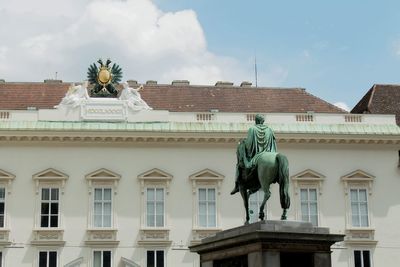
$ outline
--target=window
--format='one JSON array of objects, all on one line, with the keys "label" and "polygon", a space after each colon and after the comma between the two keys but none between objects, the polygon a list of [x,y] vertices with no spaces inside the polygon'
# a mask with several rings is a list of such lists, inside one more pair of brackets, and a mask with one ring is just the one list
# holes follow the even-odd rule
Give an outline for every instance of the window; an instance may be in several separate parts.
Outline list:
[{"label": "window", "polygon": [[319,225],[318,224],[318,218],[317,189],[313,188],[301,188],[300,190],[301,214],[301,219],[304,221],[310,222],[315,226]]},{"label": "window", "polygon": [[357,227],[369,227],[368,216],[367,189],[350,189],[351,211],[351,216],[352,226]]},{"label": "window", "polygon": [[249,205],[250,219],[250,223],[253,223],[258,221],[258,216],[260,207],[264,197],[264,192],[262,191],[258,191],[255,193],[250,195],[249,200]]},{"label": "window", "polygon": [[318,226],[321,222],[321,217],[319,212],[320,206],[320,202],[323,196],[322,192],[323,190],[323,183],[325,179],[325,176],[317,172],[310,169],[308,169],[291,177],[293,182],[294,190],[297,200],[295,204],[296,212],[296,218],[302,221],[311,222],[314,226]]},{"label": "window", "polygon": [[40,251],[39,254],[39,267],[57,267],[57,251]]},{"label": "window", "polygon": [[164,188],[147,188],[146,193],[146,200],[147,226],[150,227],[163,227],[164,225]]},{"label": "window", "polygon": [[0,267],[4,266],[3,265],[3,254],[1,250],[0,252]]},{"label": "window", "polygon": [[94,227],[111,227],[112,223],[112,189],[110,188],[95,188],[94,191],[94,198],[93,217]]},{"label": "window", "polygon": [[58,227],[59,209],[59,189],[57,188],[42,188],[41,193],[41,203],[40,226],[42,227]]},{"label": "window", "polygon": [[[0,188],[0,228],[4,228],[5,224],[5,188]],[[0,266],[1,267],[1,264]]]},{"label": "window", "polygon": [[202,227],[216,227],[216,192],[215,188],[199,188],[198,199],[198,210],[199,226]]},{"label": "window", "polygon": [[371,267],[370,251],[368,250],[354,250],[354,267]]},{"label": "window", "polygon": [[93,251],[93,267],[111,267],[112,265],[112,255],[111,251],[107,250],[97,250]]},{"label": "window", "polygon": [[147,253],[146,262],[147,260],[147,267],[164,267],[164,251],[162,250],[148,250]]}]

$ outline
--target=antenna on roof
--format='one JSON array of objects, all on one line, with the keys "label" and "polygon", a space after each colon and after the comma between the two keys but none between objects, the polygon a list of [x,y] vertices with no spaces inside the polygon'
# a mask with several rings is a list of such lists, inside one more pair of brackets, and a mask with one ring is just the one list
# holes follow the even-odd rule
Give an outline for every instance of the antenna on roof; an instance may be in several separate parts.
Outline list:
[{"label": "antenna on roof", "polygon": [[255,79],[255,86],[257,89],[258,85],[258,75],[257,68],[256,53],[255,56],[254,63]]}]

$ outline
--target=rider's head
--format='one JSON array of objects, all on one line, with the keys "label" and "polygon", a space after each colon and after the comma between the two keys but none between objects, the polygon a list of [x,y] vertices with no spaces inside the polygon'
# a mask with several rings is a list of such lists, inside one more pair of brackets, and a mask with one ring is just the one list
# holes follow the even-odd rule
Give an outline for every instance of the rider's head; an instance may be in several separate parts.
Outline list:
[{"label": "rider's head", "polygon": [[263,124],[264,122],[264,118],[261,114],[257,114],[255,117],[255,123],[258,124]]}]

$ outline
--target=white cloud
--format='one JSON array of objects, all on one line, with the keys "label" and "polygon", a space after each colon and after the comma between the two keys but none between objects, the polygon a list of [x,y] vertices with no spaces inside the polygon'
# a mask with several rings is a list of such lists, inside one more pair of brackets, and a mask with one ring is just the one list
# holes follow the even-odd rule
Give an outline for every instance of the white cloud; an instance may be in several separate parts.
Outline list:
[{"label": "white cloud", "polygon": [[333,104],[335,105],[335,106],[340,108],[344,110],[349,112],[351,110],[347,104],[343,102],[337,102]]},{"label": "white cloud", "polygon": [[[243,66],[238,59],[216,55],[208,50],[204,32],[193,10],[183,10],[176,12],[163,12],[151,0],[118,0],[66,1],[40,0],[34,1],[17,0],[9,1],[0,8],[4,20],[0,34],[9,37],[0,39],[0,47],[8,47],[0,51],[0,64],[2,79],[18,81],[37,81],[54,77],[54,73],[58,71],[58,77],[66,81],[77,81],[85,79],[87,67],[100,57],[109,58],[122,67],[124,72],[124,79],[136,79],[143,82],[148,79],[154,79],[168,84],[172,79],[188,79],[193,84],[212,84],[219,80],[230,80],[238,83],[243,80],[251,80],[254,76],[250,68]],[[278,66],[262,72],[266,80],[275,85],[286,78],[287,72]]]}]

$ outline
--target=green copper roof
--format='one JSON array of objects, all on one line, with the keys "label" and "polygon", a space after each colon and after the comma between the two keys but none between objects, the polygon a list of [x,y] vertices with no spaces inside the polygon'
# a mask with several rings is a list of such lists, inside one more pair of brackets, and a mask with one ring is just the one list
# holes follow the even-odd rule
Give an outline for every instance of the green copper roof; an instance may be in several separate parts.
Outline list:
[{"label": "green copper roof", "polygon": [[[141,122],[137,123],[115,122],[61,122],[39,121],[2,121],[0,124],[0,131],[94,131],[139,132],[183,132],[216,133],[220,133],[224,132],[231,133],[237,133],[246,132],[250,124],[248,123],[231,123],[209,122],[205,123],[199,122]],[[400,135],[400,127],[396,125],[392,125],[386,124],[382,125],[362,124],[325,124],[303,123],[294,123],[290,124],[268,124],[277,134],[318,134],[373,135]]]}]

